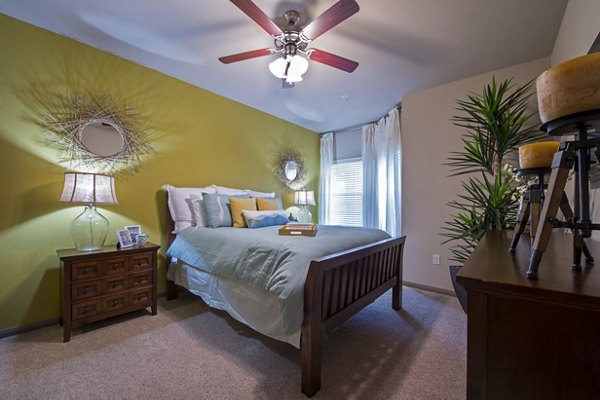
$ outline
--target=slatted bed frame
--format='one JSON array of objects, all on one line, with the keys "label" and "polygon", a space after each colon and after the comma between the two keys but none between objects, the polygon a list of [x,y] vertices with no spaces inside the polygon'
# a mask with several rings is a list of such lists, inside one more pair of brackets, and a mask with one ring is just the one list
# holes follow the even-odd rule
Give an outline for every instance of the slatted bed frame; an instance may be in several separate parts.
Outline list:
[{"label": "slatted bed frame", "polygon": [[[321,387],[321,343],[322,333],[331,331],[392,288],[392,308],[398,310],[402,308],[402,265],[405,236],[398,238],[392,238],[336,253],[311,261],[304,290],[304,316],[301,334],[301,389],[304,394],[311,398]],[[167,209],[167,228],[168,246],[172,243],[175,237],[173,233],[174,223]],[[174,282],[167,280],[167,300],[176,299],[178,288]]]}]

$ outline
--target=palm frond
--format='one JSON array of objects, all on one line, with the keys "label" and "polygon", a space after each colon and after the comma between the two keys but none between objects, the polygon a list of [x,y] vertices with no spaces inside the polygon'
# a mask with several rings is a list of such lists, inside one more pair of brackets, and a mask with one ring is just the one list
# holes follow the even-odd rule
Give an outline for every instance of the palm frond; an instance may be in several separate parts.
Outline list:
[{"label": "palm frond", "polygon": [[445,164],[449,167],[449,176],[470,174],[469,178],[462,183],[463,192],[454,200],[446,204],[455,212],[442,228],[441,236],[447,239],[442,244],[453,243],[450,249],[453,261],[464,262],[468,257],[486,231],[510,228],[514,226],[520,193],[526,183],[515,180],[513,174],[502,169],[504,159],[524,144],[538,139],[544,135],[537,127],[531,124],[533,114],[529,112],[529,104],[532,94],[533,80],[518,87],[514,86],[512,78],[497,83],[494,76],[491,82],[483,88],[482,93],[469,93],[465,99],[457,100],[457,114],[450,119],[453,124],[465,130],[462,139],[463,150],[451,152]]}]

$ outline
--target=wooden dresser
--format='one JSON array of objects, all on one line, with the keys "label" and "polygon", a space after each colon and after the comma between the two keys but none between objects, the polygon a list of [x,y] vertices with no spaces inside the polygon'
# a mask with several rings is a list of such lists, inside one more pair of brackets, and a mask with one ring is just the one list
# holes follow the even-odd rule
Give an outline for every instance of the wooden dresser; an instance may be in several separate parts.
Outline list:
[{"label": "wooden dresser", "polygon": [[148,242],[144,247],[132,247],[119,250],[112,246],[107,246],[98,251],[82,252],[72,249],[56,250],[61,261],[62,309],[61,321],[64,329],[64,342],[68,342],[73,328],[92,322],[133,311],[151,307],[152,316],[157,314],[157,252],[160,246]]},{"label": "wooden dresser", "polygon": [[[458,282],[468,290],[467,399],[531,399],[600,399],[600,282],[600,266],[585,266],[582,272],[571,271],[572,255],[572,236],[555,230],[540,265],[538,281],[526,279],[530,250],[529,236],[522,236],[514,255],[508,252],[512,231],[487,233],[457,276]],[[588,241],[590,250],[600,264],[600,246]]]}]

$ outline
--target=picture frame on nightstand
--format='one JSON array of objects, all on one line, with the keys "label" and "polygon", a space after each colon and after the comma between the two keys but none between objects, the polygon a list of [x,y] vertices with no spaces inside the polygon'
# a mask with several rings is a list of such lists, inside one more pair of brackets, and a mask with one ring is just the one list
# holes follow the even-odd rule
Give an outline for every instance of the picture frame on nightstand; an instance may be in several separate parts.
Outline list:
[{"label": "picture frame on nightstand", "polygon": [[130,226],[125,226],[124,229],[130,232],[130,237],[131,237],[134,242],[135,240],[136,236],[142,234],[141,227],[140,225],[132,225]]},{"label": "picture frame on nightstand", "polygon": [[122,248],[132,247],[134,244],[130,231],[126,229],[122,229],[124,230],[118,230],[117,232],[117,236],[119,244],[119,247]]}]

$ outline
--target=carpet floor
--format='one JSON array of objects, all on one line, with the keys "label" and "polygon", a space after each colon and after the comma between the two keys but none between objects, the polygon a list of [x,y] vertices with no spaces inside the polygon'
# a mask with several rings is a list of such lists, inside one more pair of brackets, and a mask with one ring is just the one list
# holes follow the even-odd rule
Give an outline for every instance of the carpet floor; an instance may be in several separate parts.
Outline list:
[{"label": "carpet floor", "polygon": [[[220,311],[211,309],[195,296],[184,294],[174,301],[159,300],[158,316],[151,316],[146,310],[76,329],[69,343],[62,343],[62,328],[57,325],[6,338],[0,340],[0,399],[307,399],[300,391],[300,352],[294,347],[259,334]],[[466,318],[456,298],[407,287],[403,291],[403,311],[393,311],[390,291],[323,339],[322,387],[313,399],[464,399],[466,395]]]}]

